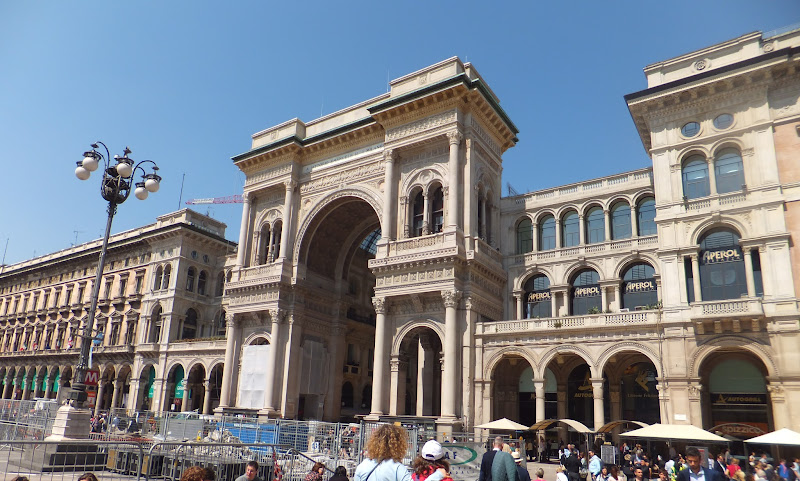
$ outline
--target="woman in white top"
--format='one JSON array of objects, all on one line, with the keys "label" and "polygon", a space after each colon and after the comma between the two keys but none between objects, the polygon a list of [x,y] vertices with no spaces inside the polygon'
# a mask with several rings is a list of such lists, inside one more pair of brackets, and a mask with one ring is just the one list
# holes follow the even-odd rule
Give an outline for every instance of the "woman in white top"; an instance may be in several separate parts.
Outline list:
[{"label": "woman in white top", "polygon": [[561,465],[556,468],[556,481],[568,481],[568,478],[564,471],[564,469]]}]

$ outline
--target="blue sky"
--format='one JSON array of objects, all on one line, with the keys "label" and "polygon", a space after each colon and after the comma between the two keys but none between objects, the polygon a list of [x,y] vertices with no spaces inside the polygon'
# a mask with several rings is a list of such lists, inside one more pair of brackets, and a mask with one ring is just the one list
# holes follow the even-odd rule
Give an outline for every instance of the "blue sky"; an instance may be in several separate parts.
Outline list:
[{"label": "blue sky", "polygon": [[[642,67],[753,31],[768,31],[800,21],[800,4],[797,0],[512,2],[498,1],[315,2],[97,1],[0,2],[0,158],[4,173],[4,187],[0,193],[0,254],[9,240],[5,263],[13,263],[101,237],[105,222],[105,204],[99,196],[99,175],[83,183],[74,177],[75,162],[92,141],[104,140],[115,153],[130,145],[135,160],[154,159],[164,177],[161,190],[142,203],[132,197],[118,209],[113,233],[155,221],[156,216],[179,209],[180,182],[185,173],[183,200],[240,193],[244,180],[229,158],[249,149],[251,134],[294,117],[308,121],[387,91],[387,78],[396,78],[454,55],[475,64],[520,130],[520,143],[504,155],[504,179],[523,192],[648,166],[649,162],[628,112],[622,95],[646,88]],[[197,208],[228,224],[228,238],[237,240],[241,209],[240,204]]]}]

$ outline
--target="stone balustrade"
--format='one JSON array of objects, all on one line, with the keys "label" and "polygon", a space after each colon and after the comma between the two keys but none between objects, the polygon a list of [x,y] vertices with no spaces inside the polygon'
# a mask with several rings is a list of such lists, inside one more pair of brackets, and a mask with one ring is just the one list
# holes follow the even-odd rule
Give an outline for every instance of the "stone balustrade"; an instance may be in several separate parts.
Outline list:
[{"label": "stone balustrade", "polygon": [[610,327],[620,327],[636,325],[655,325],[658,321],[658,310],[597,314],[593,315],[559,317],[555,318],[546,318],[515,320],[496,322],[483,322],[483,335],[504,334],[516,334],[528,332],[550,330],[563,330]]},{"label": "stone balustrade", "polygon": [[572,258],[582,255],[592,255],[600,253],[609,253],[620,250],[655,248],[657,247],[658,240],[656,235],[652,235],[619,240],[614,240],[593,244],[585,244],[577,246],[564,248],[532,252],[508,257],[506,261],[508,266],[522,265],[541,262],[547,260],[559,258]]}]

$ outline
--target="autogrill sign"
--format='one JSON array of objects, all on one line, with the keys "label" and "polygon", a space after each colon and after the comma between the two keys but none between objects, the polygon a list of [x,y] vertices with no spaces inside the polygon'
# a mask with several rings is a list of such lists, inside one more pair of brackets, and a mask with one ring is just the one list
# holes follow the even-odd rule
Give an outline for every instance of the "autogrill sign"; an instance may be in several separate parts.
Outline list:
[{"label": "autogrill sign", "polygon": [[713,264],[729,262],[741,261],[742,257],[741,250],[737,247],[730,248],[711,251],[704,251],[702,255],[702,260],[703,264]]},{"label": "autogrill sign", "polygon": [[600,288],[599,286],[589,286],[576,288],[575,287],[573,295],[577,298],[582,297],[592,297],[601,295]]},{"label": "autogrill sign", "polygon": [[538,302],[551,300],[551,295],[549,290],[545,291],[529,292],[527,298],[529,302]]},{"label": "autogrill sign", "polygon": [[654,280],[641,280],[643,281],[629,282],[625,285],[625,292],[628,293],[640,292],[655,291],[656,287]]}]

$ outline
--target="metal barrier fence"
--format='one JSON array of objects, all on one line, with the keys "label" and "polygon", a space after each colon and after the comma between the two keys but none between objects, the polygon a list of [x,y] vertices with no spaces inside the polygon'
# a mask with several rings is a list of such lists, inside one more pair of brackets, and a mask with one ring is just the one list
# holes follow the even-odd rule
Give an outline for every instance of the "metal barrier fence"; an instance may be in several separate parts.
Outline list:
[{"label": "metal barrier fence", "polygon": [[50,434],[58,406],[55,401],[44,401],[0,400],[0,440],[15,440],[36,439],[40,440]]}]

